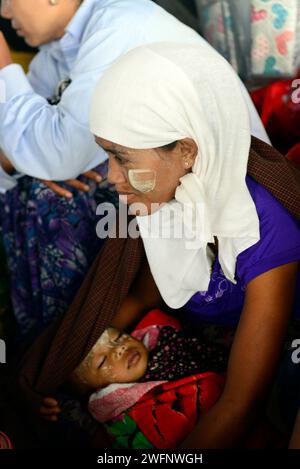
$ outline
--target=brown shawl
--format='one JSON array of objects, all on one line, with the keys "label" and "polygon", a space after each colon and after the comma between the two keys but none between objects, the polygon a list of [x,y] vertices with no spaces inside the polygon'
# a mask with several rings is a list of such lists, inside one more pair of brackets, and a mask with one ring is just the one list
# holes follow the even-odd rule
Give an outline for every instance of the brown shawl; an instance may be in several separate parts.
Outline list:
[{"label": "brown shawl", "polygon": [[[47,329],[34,344],[24,358],[21,367],[19,382],[22,392],[32,404],[39,405],[41,396],[51,396],[64,381],[70,373],[87,354],[102,332],[110,323],[127,294],[144,258],[143,245],[141,239],[129,239],[108,239],[90,270],[71,306],[65,316]],[[253,137],[249,158],[248,174],[270,191],[296,218],[300,219],[300,171],[274,149],[257,139]]]}]

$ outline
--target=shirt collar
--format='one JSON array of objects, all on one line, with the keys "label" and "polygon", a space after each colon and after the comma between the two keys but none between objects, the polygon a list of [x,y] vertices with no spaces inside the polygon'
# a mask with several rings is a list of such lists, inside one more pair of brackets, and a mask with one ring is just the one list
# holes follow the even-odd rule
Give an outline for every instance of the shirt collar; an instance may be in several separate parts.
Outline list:
[{"label": "shirt collar", "polygon": [[40,47],[40,49],[46,48],[49,52],[59,60],[64,56],[65,60],[69,63],[72,59],[73,54],[76,54],[80,46],[85,29],[92,16],[93,10],[96,4],[99,4],[99,0],[84,0],[75,14],[65,29],[65,33],[61,39],[53,41]]},{"label": "shirt collar", "polygon": [[99,0],[84,0],[66,28],[64,36],[60,40],[61,46],[63,50],[66,47],[73,46],[74,44],[79,45],[81,42],[86,27],[92,16],[93,10],[96,4],[99,5]]}]

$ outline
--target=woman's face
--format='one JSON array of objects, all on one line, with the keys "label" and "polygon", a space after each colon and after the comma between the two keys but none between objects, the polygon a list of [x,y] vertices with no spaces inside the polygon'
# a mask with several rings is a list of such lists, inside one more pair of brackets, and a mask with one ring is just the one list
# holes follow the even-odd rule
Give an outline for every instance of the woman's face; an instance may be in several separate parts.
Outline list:
[{"label": "woman's face", "polygon": [[97,136],[96,141],[107,153],[109,157],[109,167],[108,178],[110,183],[114,184],[122,202],[135,207],[131,212],[140,215],[147,215],[155,212],[161,204],[166,203],[174,198],[176,189],[180,183],[180,178],[187,174],[191,170],[198,152],[197,144],[192,140],[188,138],[178,141],[175,147],[171,150],[166,150],[161,148],[138,150],[125,147],[101,138]]},{"label": "woman's face", "polygon": [[57,5],[51,5],[49,0],[1,0],[1,16],[7,19],[11,20],[12,26],[16,31],[19,36],[23,37],[26,43],[31,46],[36,47],[62,37],[65,29],[78,8],[81,2],[80,0],[57,0]]},{"label": "woman's face", "polygon": [[78,368],[77,375],[85,384],[94,389],[101,388],[113,383],[126,383],[135,382],[144,375],[147,367],[148,359],[148,352],[143,343],[124,333],[114,328],[108,328],[102,335],[91,351]]}]

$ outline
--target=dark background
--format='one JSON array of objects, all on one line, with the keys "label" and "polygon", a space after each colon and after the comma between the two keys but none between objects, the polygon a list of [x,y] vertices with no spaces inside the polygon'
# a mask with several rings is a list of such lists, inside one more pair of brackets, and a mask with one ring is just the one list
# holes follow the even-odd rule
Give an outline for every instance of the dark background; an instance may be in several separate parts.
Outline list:
[{"label": "dark background", "polygon": [[35,50],[26,45],[26,44],[22,38],[16,35],[15,31],[11,28],[9,19],[8,21],[0,17],[0,29],[4,34],[5,37],[11,48],[17,51],[30,51]]}]

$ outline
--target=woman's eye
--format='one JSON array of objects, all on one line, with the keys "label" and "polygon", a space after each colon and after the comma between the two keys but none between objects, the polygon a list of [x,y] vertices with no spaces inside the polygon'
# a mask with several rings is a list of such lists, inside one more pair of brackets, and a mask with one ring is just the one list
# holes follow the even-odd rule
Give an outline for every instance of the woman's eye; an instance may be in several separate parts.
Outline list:
[{"label": "woman's eye", "polygon": [[117,156],[115,156],[115,160],[121,165],[125,165],[127,162],[127,160],[125,160],[121,157]]}]

